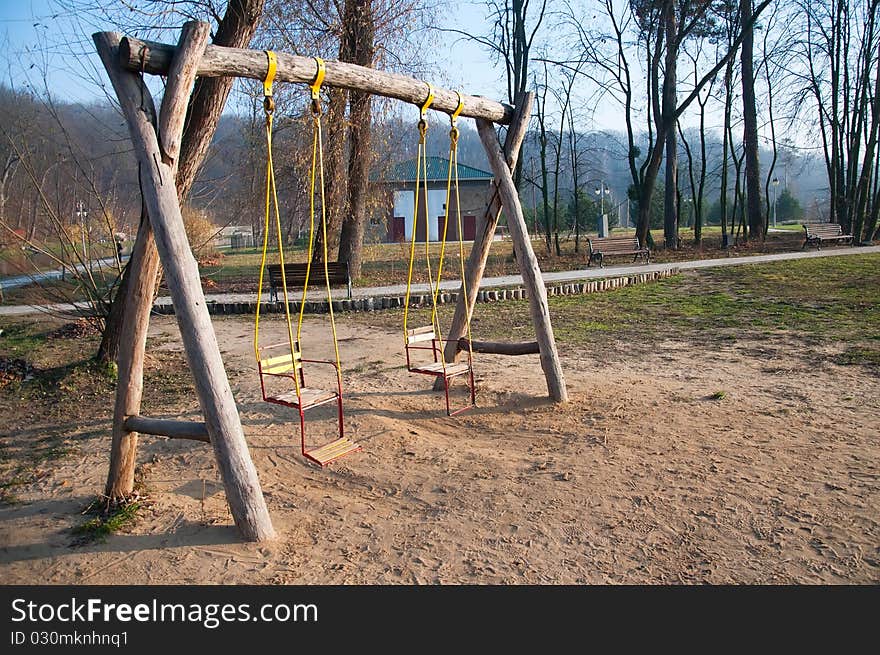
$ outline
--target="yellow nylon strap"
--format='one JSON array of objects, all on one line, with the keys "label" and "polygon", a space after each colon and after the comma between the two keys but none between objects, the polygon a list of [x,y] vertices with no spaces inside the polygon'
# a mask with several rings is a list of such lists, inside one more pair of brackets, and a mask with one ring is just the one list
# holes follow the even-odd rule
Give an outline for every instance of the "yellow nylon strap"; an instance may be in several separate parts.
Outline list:
[{"label": "yellow nylon strap", "polygon": [[[323,253],[326,289],[336,365],[337,380],[341,386],[341,364],[329,276],[325,186],[321,114],[320,105],[313,104],[313,137],[312,160],[310,171],[310,224],[307,266],[297,330],[297,341],[300,341],[314,248],[315,224],[315,201],[316,191],[320,190],[321,210],[321,225],[323,240]],[[318,77],[312,89],[312,103],[319,103],[321,98],[317,95],[323,76],[323,61],[316,57],[320,68]]]},{"label": "yellow nylon strap", "polygon": [[463,97],[461,93],[457,91],[458,101],[458,105],[456,109],[453,113],[450,118],[452,127],[456,127],[456,122],[464,107]]},{"label": "yellow nylon strap", "polygon": [[264,93],[264,97],[272,97],[273,93],[273,84],[277,69],[277,58],[275,52],[267,49],[266,53],[268,61],[268,67],[266,76],[263,83]]},{"label": "yellow nylon strap", "polygon": [[420,118],[418,125],[420,136],[417,153],[416,170],[415,196],[408,275],[404,309],[404,318],[403,325],[405,346],[408,339],[407,329],[414,263],[417,226],[422,176],[423,169],[425,178],[424,187],[426,240],[426,258],[430,284],[431,279],[430,262],[428,255],[429,235],[427,204],[428,196],[426,162],[426,138],[427,126],[426,113],[434,99],[433,85],[428,84],[428,95],[420,110]]},{"label": "yellow nylon strap", "polygon": [[264,95],[264,109],[266,120],[267,161],[266,176],[265,213],[263,231],[263,243],[258,285],[257,304],[255,314],[254,347],[255,355],[258,361],[261,359],[259,348],[259,332],[260,310],[263,288],[264,274],[266,265],[268,249],[268,239],[272,197],[275,196],[275,206],[277,214],[277,195],[274,188],[274,175],[272,155],[272,138],[274,105],[272,101],[273,83],[277,68],[277,59],[274,51],[265,51],[267,56],[267,73],[263,83]]},{"label": "yellow nylon strap", "polygon": [[315,59],[317,70],[315,78],[313,82],[310,86],[311,92],[311,97],[313,101],[319,100],[320,90],[324,80],[326,71],[325,63],[320,57],[315,57]]},{"label": "yellow nylon strap", "polygon": [[[407,330],[414,263],[415,248],[418,216],[419,212],[419,198],[422,161],[425,149],[426,121],[419,120],[420,139],[417,152],[416,171],[415,197],[411,238],[409,265],[405,298],[403,327],[404,331],[404,343],[407,344],[408,336]],[[427,191],[426,193],[426,217],[427,215]]]},{"label": "yellow nylon strap", "polygon": [[432,85],[426,82],[428,89],[428,94],[426,99],[420,109],[420,119],[425,120],[426,116],[426,112],[433,102],[435,97],[434,93],[434,89]]},{"label": "yellow nylon strap", "polygon": [[[295,361],[296,345],[294,340],[290,312],[288,290],[286,280],[285,265],[280,215],[272,152],[272,140],[273,118],[272,112],[266,107],[267,162],[266,195],[266,208],[264,226],[264,236],[260,272],[258,299],[255,321],[255,327],[254,346],[257,359],[261,360],[259,348],[259,311],[268,247],[269,224],[272,205],[274,202],[274,211],[281,269],[282,285],[291,361]],[[298,376],[294,374],[297,397],[300,398],[300,385]]]},{"label": "yellow nylon strap", "polygon": [[[265,216],[263,232],[263,242],[261,262],[260,267],[256,310],[255,317],[254,346],[255,356],[258,361],[261,359],[259,349],[259,328],[260,310],[263,288],[264,273],[266,265],[268,245],[268,238],[270,214],[271,208],[270,202],[271,187],[270,183],[271,179],[271,155],[267,159],[266,197],[265,195]],[[267,145],[271,150],[271,123],[272,119],[271,115],[267,114]]]},{"label": "yellow nylon strap", "polygon": [[472,360],[473,356],[471,330],[472,309],[470,303],[467,281],[465,273],[462,216],[461,218],[459,183],[458,171],[457,130],[453,125],[453,131],[455,131],[455,137],[451,139],[451,153],[450,160],[454,169],[454,179],[456,203],[456,210],[459,240],[459,248],[460,270],[468,343],[468,360],[469,366],[472,370]]}]

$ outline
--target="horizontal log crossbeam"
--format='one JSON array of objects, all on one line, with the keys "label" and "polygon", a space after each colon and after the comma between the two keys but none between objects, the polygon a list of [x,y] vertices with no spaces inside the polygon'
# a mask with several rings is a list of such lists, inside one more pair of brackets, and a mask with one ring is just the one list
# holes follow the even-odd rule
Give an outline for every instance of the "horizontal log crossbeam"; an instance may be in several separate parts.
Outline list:
[{"label": "horizontal log crossbeam", "polygon": [[[497,342],[472,340],[470,343],[470,350],[480,353],[489,354],[508,355],[515,356],[540,353],[539,345],[537,341],[527,342]],[[468,351],[468,338],[462,337],[457,342],[458,351]]]},{"label": "horizontal log crossbeam", "polygon": [[152,418],[136,415],[126,417],[123,425],[126,431],[171,438],[188,439],[209,443],[210,439],[205,422],[198,422]]},{"label": "horizontal log crossbeam", "polygon": [[[327,61],[324,85],[356,90],[420,105],[426,101],[428,91],[427,83],[407,76],[343,62]],[[198,66],[197,77],[233,76],[261,80],[266,76],[267,58],[264,51],[208,45]],[[161,75],[167,75],[177,46],[136,39],[132,37],[123,37],[120,44],[119,53],[122,67],[130,71]],[[463,109],[460,115],[506,125],[510,123],[513,112],[513,106],[482,97],[462,94]],[[315,78],[317,67],[313,58],[278,52],[276,81],[310,84]],[[452,114],[458,106],[458,94],[454,91],[435,87],[432,109]]]}]

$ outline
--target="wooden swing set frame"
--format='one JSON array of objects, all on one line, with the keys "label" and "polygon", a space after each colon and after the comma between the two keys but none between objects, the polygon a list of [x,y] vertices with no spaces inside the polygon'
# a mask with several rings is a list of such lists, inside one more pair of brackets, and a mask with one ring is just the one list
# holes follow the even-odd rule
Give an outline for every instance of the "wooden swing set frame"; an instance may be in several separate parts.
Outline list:
[{"label": "wooden swing set frame", "polygon": [[[177,46],[147,42],[110,32],[98,32],[92,37],[124,113],[134,148],[148,221],[141,222],[132,252],[120,347],[109,473],[105,493],[109,499],[127,499],[133,492],[138,433],[209,442],[213,448],[234,522],[245,541],[272,540],[275,534],[249,450],[200,283],[199,270],[186,237],[175,181],[187,104],[196,77],[232,76],[263,80],[266,74],[266,52],[208,45],[209,25],[200,21],[184,24]],[[567,392],[550,320],[546,290],[529,237],[512,175],[529,120],[534,94],[526,93],[513,106],[436,87],[432,109],[451,114],[463,103],[461,116],[474,118],[494,175],[489,203],[478,229],[465,271],[468,303],[461,292],[444,352],[445,361],[455,362],[460,355],[458,346],[472,312],[501,210],[505,212],[528,299],[541,363],[552,402],[567,402]],[[144,356],[156,274],[161,260],[205,423],[141,417]],[[354,89],[419,105],[424,101],[428,84],[417,79],[342,62],[327,62],[324,85]],[[278,53],[276,81],[310,84],[316,74],[314,58]],[[144,74],[162,75],[168,80],[159,113],[142,78]],[[508,125],[504,147],[500,144],[494,124]]]}]

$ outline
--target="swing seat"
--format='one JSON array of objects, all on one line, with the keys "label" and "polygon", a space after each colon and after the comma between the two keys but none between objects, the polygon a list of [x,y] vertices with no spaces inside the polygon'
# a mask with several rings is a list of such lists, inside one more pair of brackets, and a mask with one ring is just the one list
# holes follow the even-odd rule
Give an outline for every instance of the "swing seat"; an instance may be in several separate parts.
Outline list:
[{"label": "swing seat", "polygon": [[304,387],[300,389],[300,397],[298,398],[295,390],[290,391],[271,396],[268,396],[264,399],[268,402],[303,410],[330,402],[338,398],[338,392]]},{"label": "swing seat", "polygon": [[[296,409],[300,416],[302,451],[303,456],[322,467],[348,454],[361,450],[361,445],[343,436],[342,390],[340,381],[337,390],[329,390],[306,387],[303,371],[303,362],[331,365],[337,372],[337,381],[339,381],[337,364],[327,360],[303,360],[298,341],[294,346],[293,352],[272,357],[260,358],[258,362],[264,401]],[[336,402],[339,422],[339,438],[316,448],[310,449],[305,446],[305,410],[333,402]],[[287,378],[295,384],[299,380],[299,395],[296,388],[278,393],[267,394],[266,389],[266,381],[268,377]],[[261,352],[288,346],[287,343],[263,348]]]},{"label": "swing seat", "polygon": [[[443,379],[447,414],[453,416],[475,406],[475,387],[474,376],[470,358],[465,362],[444,363],[441,345],[445,340],[438,338],[432,326],[428,326],[407,330],[405,346],[407,362],[407,370],[412,373],[429,375]],[[453,411],[450,405],[449,393],[450,379],[465,375],[470,394],[470,404]],[[424,350],[431,351],[433,358],[432,362],[414,364],[411,358],[411,350]],[[429,343],[431,345],[417,345]]]},{"label": "swing seat", "polygon": [[318,464],[323,467],[339,458],[362,449],[359,443],[353,442],[346,437],[342,437],[325,445],[312,450],[302,452],[306,458]]},{"label": "swing seat", "polygon": [[410,372],[431,375],[439,377],[444,376],[450,378],[459,375],[468,373],[470,369],[469,365],[463,362],[451,363],[446,363],[444,372],[444,366],[442,362],[435,362],[421,365],[416,365],[409,369]]}]

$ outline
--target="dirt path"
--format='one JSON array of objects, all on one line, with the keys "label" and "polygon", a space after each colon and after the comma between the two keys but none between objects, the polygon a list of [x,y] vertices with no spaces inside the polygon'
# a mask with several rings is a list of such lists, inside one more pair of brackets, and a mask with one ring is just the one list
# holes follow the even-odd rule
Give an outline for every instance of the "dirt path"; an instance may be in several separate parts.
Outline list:
[{"label": "dirt path", "polygon": [[[347,429],[365,448],[322,471],[306,465],[299,453],[294,424],[283,409],[261,403],[252,360],[250,322],[229,318],[215,323],[279,540],[265,547],[237,542],[209,447],[144,438],[139,460],[150,504],[130,533],[113,536],[105,543],[73,547],[69,530],[85,503],[101,489],[106,471],[109,401],[92,424],[69,427],[80,445],[77,455],[61,460],[50,475],[20,490],[21,503],[0,507],[0,580],[4,583],[658,583],[877,583],[880,579],[880,406],[880,380],[866,369],[823,363],[817,368],[783,349],[756,343],[703,349],[668,341],[644,356],[604,360],[583,352],[563,352],[572,402],[563,409],[548,405],[537,357],[479,357],[478,409],[452,420],[441,413],[442,398],[427,391],[431,382],[403,370],[400,334],[343,322],[341,333],[347,395]],[[173,318],[154,320],[150,352],[179,349]],[[306,343],[325,339],[324,324],[314,319],[306,325]],[[196,405],[173,407],[182,416],[195,414]],[[282,323],[269,320],[265,328],[282,336]],[[326,342],[309,355],[330,355]]]}]

